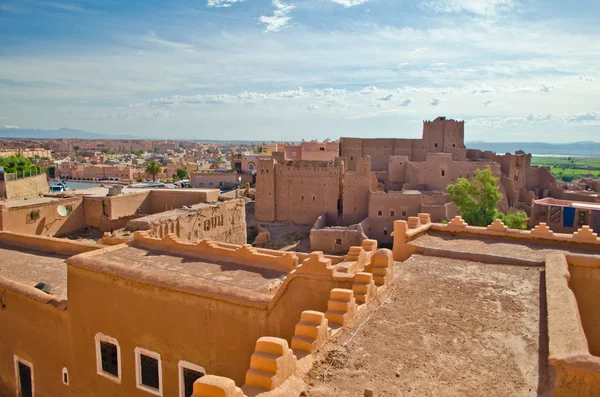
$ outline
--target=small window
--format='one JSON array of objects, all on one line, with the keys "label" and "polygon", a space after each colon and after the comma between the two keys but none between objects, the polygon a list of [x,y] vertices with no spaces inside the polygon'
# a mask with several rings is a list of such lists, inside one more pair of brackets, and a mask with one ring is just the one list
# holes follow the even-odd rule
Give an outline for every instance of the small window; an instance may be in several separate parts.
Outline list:
[{"label": "small window", "polygon": [[377,211],[377,216],[382,216],[383,212],[380,210]]},{"label": "small window", "polygon": [[121,384],[121,373],[120,369],[121,365],[120,349],[117,339],[98,333],[95,337],[96,347],[97,369],[98,374]]},{"label": "small window", "polygon": [[325,151],[325,148],[324,147],[320,147],[319,151],[320,150],[321,151]]},{"label": "small window", "polygon": [[316,200],[316,196],[313,195],[313,198],[312,198],[314,202]]},{"label": "small window", "polygon": [[439,147],[438,146],[438,143],[435,143],[435,148]]},{"label": "small window", "polygon": [[17,395],[19,397],[33,397],[34,393],[33,368],[32,364],[14,355],[15,375],[16,375]]},{"label": "small window", "polygon": [[296,152],[294,151],[292,151],[291,154],[292,157],[295,157],[296,156]]},{"label": "small window", "polygon": [[179,397],[193,397],[193,385],[196,380],[207,374],[204,368],[195,364],[181,360],[178,364],[179,382],[179,391],[180,389]]},{"label": "small window", "polygon": [[250,170],[254,170],[255,168],[254,164],[253,163],[249,163],[248,168]]},{"label": "small window", "polygon": [[407,215],[407,211],[402,211],[402,217],[406,217]]},{"label": "small window", "polygon": [[452,144],[452,147],[456,147],[456,144]]},{"label": "small window", "polygon": [[350,160],[353,160],[353,156],[352,157],[351,155]]},{"label": "small window", "polygon": [[388,234],[387,228],[384,228],[383,233],[386,237]]},{"label": "small window", "polygon": [[160,354],[137,347],[135,349],[136,375],[136,383],[138,388],[159,396],[162,396],[162,373],[161,358]]},{"label": "small window", "polygon": [[336,239],[335,242],[336,245],[341,246],[342,244],[342,239]]},{"label": "small window", "polygon": [[63,368],[62,371],[62,380],[63,384],[68,385],[69,385],[69,377],[67,368]]},{"label": "small window", "polygon": [[441,175],[442,177],[445,176],[445,170],[441,170]]},{"label": "small window", "polygon": [[395,211],[394,210],[390,210],[390,217],[394,217],[395,215]]}]

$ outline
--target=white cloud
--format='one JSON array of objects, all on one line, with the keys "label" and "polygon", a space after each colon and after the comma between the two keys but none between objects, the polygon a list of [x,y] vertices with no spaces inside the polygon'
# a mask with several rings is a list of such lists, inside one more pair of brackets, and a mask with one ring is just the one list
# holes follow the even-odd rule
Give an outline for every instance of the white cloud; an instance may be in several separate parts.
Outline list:
[{"label": "white cloud", "polygon": [[159,45],[165,47],[184,50],[187,52],[193,52],[193,46],[189,44],[167,40],[158,36],[154,31],[149,31],[147,35],[144,38],[145,41],[150,43]]},{"label": "white cloud", "polygon": [[364,88],[360,91],[358,93],[362,95],[370,95],[375,93],[376,91],[377,93],[377,87],[373,86],[369,86]]},{"label": "white cloud", "polygon": [[295,6],[284,3],[280,0],[272,0],[272,4],[274,8],[272,16],[259,16],[259,22],[265,25],[264,28],[264,32],[268,33],[273,32],[277,32],[284,28],[291,20],[293,18],[288,15],[295,7]]},{"label": "white cloud", "polygon": [[232,4],[244,2],[246,0],[207,0],[207,7],[212,7],[223,8],[230,7],[233,5]]},{"label": "white cloud", "polygon": [[596,79],[592,76],[585,75],[581,74],[577,75],[573,75],[569,77],[582,81],[589,82],[594,82],[595,80]]},{"label": "white cloud", "polygon": [[368,2],[370,0],[330,0],[334,3],[339,4],[347,8],[356,6],[361,5]]},{"label": "white cloud", "polygon": [[468,12],[474,14],[485,16],[492,16],[514,10],[516,6],[516,2],[513,0],[429,0],[421,2],[421,7],[436,12],[454,13],[459,12]]},{"label": "white cloud", "polygon": [[541,84],[539,87],[539,91],[542,92],[549,92],[553,91],[555,87],[550,85]]},{"label": "white cloud", "polygon": [[405,100],[399,103],[398,106],[403,107],[407,107],[412,103],[412,99],[405,99]]},{"label": "white cloud", "polygon": [[441,100],[437,98],[434,98],[430,103],[431,106],[439,106],[437,105],[441,104]]}]

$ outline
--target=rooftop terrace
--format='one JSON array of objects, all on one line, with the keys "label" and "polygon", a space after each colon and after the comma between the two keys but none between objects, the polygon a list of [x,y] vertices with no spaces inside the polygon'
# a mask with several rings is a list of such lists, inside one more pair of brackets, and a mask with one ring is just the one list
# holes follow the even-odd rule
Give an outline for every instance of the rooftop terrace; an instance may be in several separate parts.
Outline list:
[{"label": "rooftop terrace", "polygon": [[502,396],[549,395],[552,378],[548,371],[547,358],[547,331],[545,322],[545,298],[543,292],[543,269],[538,267],[496,265],[445,258],[414,255],[405,262],[396,264],[396,281],[385,304],[367,325],[361,328],[345,349],[341,347],[355,331],[351,329],[336,339],[330,340],[315,357],[315,364],[307,376],[317,385],[309,391],[311,396],[354,396],[369,386],[379,396]]},{"label": "rooftop terrace", "polygon": [[67,266],[64,261],[69,255],[59,255],[6,245],[0,242],[0,276],[13,281],[29,286],[34,287],[38,282],[43,282],[51,285],[53,295],[60,299],[67,299]]}]

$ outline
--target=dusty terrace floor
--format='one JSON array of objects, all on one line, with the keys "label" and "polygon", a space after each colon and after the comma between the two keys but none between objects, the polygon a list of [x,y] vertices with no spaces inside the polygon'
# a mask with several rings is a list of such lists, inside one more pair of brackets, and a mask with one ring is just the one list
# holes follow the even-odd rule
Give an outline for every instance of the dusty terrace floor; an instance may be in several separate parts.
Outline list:
[{"label": "dusty terrace floor", "polygon": [[[324,346],[316,355],[315,363],[306,380],[316,385],[308,390],[308,396],[362,396],[365,388],[372,388],[378,396],[549,396],[552,381],[547,364],[547,332],[545,324],[545,297],[539,292],[543,281],[543,268],[484,264],[443,258],[415,255],[406,262],[397,264],[395,288],[389,288],[390,300],[356,335],[346,348],[333,355],[356,329],[347,330]],[[322,376],[334,357],[338,357],[329,370],[325,382]]]}]

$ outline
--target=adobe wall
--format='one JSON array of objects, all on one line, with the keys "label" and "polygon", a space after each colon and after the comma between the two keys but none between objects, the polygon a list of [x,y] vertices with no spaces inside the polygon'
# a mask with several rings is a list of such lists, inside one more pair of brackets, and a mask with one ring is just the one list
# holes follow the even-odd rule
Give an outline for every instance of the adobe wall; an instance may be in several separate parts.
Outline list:
[{"label": "adobe wall", "polygon": [[[590,313],[590,303],[586,299],[599,297],[593,295],[594,291],[588,291],[584,284],[587,277],[577,270],[573,271],[574,267],[596,267],[599,259],[576,255],[567,255],[556,253],[548,256],[546,260],[545,280],[546,284],[549,351],[549,362],[554,367],[555,381],[553,394],[558,397],[580,397],[596,395],[600,395],[600,358],[589,353],[592,347],[596,350],[595,339],[593,345],[586,336],[590,333],[585,327],[590,325],[589,321],[594,320],[594,313]],[[577,296],[577,291],[573,291],[573,281],[568,280],[576,273],[576,288],[580,293],[584,291],[584,295]],[[591,283],[590,287],[598,287],[592,279],[588,279]],[[580,300],[583,304],[583,312],[579,305]]]},{"label": "adobe wall", "polygon": [[217,202],[220,192],[218,189],[193,190],[183,189],[152,189],[151,192],[150,213],[157,213],[182,207],[183,206],[190,206],[194,204],[206,202]]},{"label": "adobe wall", "polygon": [[175,233],[181,240],[190,242],[202,239],[210,239],[222,242],[236,244],[246,244],[247,238],[245,201],[241,199],[233,199],[225,202],[220,202],[214,205],[196,206],[194,210],[175,210],[131,220],[126,224],[125,228],[130,231],[136,231],[143,230],[148,231],[151,236],[161,238],[170,233]]},{"label": "adobe wall", "polygon": [[421,209],[421,199],[422,195],[418,193],[391,192],[386,193],[382,192],[371,192],[369,206],[369,228],[366,233],[370,239],[375,239],[379,241],[391,242],[392,238],[393,224],[395,220],[406,220],[411,216],[417,216]]},{"label": "adobe wall", "polygon": [[26,198],[38,197],[42,194],[49,192],[49,187],[47,177],[45,173],[39,175],[27,177],[22,179],[18,179],[13,181],[0,181],[0,193],[2,193],[2,197],[8,200],[18,200]]},{"label": "adobe wall", "polygon": [[332,216],[337,216],[343,168],[342,162],[319,162],[293,161],[279,164],[272,160],[260,160],[257,178],[255,215],[257,220],[270,222],[275,221],[309,225],[313,224],[320,214],[324,212]]},{"label": "adobe wall", "polygon": [[343,225],[349,225],[358,223],[368,216],[369,195],[371,191],[372,178],[370,170],[371,166],[371,159],[367,157],[357,160],[357,170],[344,173],[343,178],[342,193],[341,197],[342,201]]},{"label": "adobe wall", "polygon": [[310,251],[322,251],[327,254],[342,255],[346,254],[352,246],[361,246],[363,241],[367,238],[360,224],[353,225],[345,227],[341,226],[328,226],[326,214],[322,214],[317,220],[310,232]]},{"label": "adobe wall", "polygon": [[569,265],[569,287],[574,293],[583,328],[587,339],[589,350],[592,355],[600,357],[600,310],[598,310],[598,302],[600,302],[600,256],[594,257],[572,256],[567,258]]},{"label": "adobe wall", "polygon": [[192,173],[190,180],[191,185],[196,188],[216,188],[218,189],[221,185],[231,187],[237,184],[238,186],[241,182],[240,179],[241,175],[234,173],[209,173],[200,172],[196,173]]},{"label": "adobe wall", "polygon": [[[74,232],[86,227],[86,220],[82,197],[68,198],[24,206],[12,207],[3,207],[1,211],[2,221],[2,230],[30,234],[49,236],[60,236]],[[58,206],[65,206],[71,208],[71,213],[65,217],[60,216],[57,211]],[[34,211],[40,214],[38,219],[32,219],[31,215]]]}]

